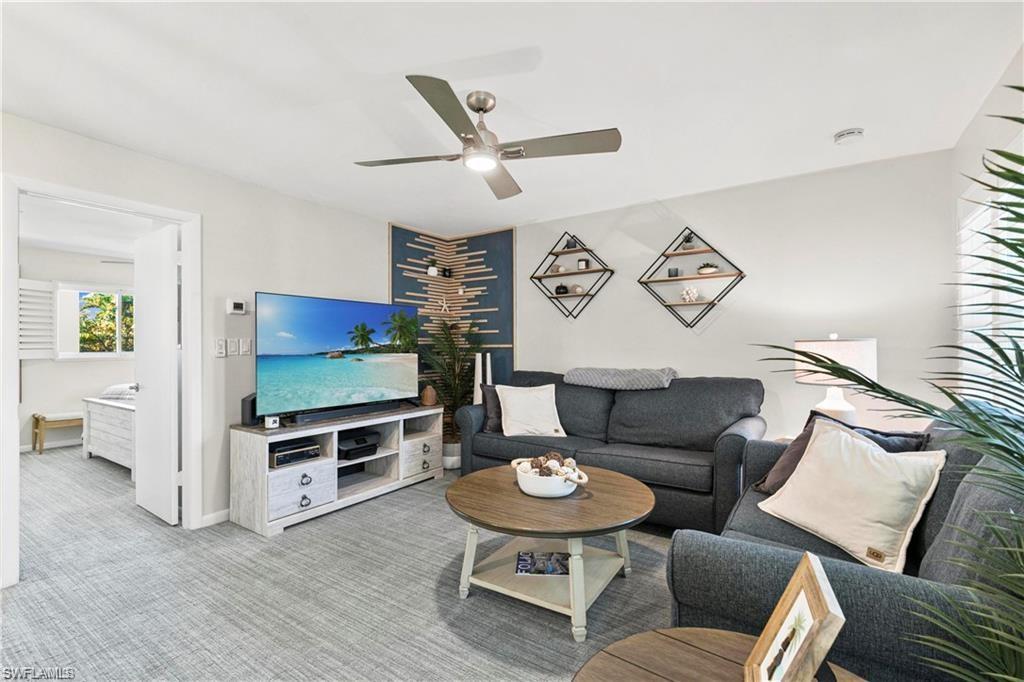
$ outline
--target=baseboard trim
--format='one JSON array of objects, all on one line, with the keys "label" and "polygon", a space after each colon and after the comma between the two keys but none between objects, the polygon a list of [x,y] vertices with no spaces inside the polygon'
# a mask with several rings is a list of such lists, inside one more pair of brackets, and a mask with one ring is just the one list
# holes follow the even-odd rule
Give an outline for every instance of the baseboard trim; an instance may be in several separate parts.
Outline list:
[{"label": "baseboard trim", "polygon": [[[46,440],[44,447],[44,451],[57,448],[75,446],[81,446],[83,442],[81,438],[74,439],[54,440]],[[19,451],[23,453],[33,451],[31,444],[19,445]]]},{"label": "baseboard trim", "polygon": [[229,521],[229,509],[224,509],[219,511],[204,515],[202,516],[199,528],[206,527]]}]

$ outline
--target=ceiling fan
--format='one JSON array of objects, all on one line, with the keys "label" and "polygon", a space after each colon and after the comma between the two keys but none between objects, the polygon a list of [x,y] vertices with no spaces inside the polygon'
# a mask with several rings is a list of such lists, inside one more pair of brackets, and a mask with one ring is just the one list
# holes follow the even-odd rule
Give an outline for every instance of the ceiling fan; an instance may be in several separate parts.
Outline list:
[{"label": "ceiling fan", "polygon": [[505,142],[500,142],[495,134],[486,127],[484,115],[494,109],[497,100],[493,94],[485,91],[471,91],[465,99],[469,109],[478,114],[478,122],[474,124],[447,81],[437,78],[419,75],[410,75],[405,77],[462,142],[462,153],[355,162],[362,166],[382,166],[433,161],[452,161],[461,160],[466,167],[479,172],[499,200],[520,194],[522,190],[501,162],[507,160],[611,152],[617,151],[621,144],[621,135],[616,128]]}]

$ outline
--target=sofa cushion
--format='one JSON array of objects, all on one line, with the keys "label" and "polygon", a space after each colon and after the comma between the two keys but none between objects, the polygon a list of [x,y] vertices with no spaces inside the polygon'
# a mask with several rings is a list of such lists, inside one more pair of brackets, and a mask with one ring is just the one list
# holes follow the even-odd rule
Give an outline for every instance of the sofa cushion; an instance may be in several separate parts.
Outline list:
[{"label": "sofa cushion", "polygon": [[[974,548],[997,545],[996,535],[990,530],[993,524],[1011,532],[1020,527],[1014,519],[1019,519],[1024,512],[1024,500],[992,487],[997,483],[983,473],[971,472],[965,477],[956,492],[945,524],[923,558],[919,577],[937,582],[969,586],[972,581],[983,580],[982,576],[961,562],[975,562],[979,559]],[[977,465],[989,471],[1009,472],[1006,464],[991,457],[984,457]]]},{"label": "sofa cushion", "polygon": [[712,492],[714,453],[710,452],[627,444],[610,444],[597,447],[581,448],[576,454],[576,460],[585,470],[588,465],[613,470],[633,477],[645,483],[672,487],[701,492]]},{"label": "sofa cushion", "polygon": [[945,522],[956,492],[968,469],[978,463],[981,458],[980,454],[962,445],[955,442],[963,433],[946,425],[933,422],[926,430],[931,436],[929,448],[946,450],[946,464],[940,474],[938,484],[915,531],[908,553],[908,560],[913,559],[920,561],[928,549],[934,542]]},{"label": "sofa cushion", "polygon": [[759,414],[764,395],[763,384],[757,379],[700,377],[673,380],[667,389],[640,391],[620,391],[616,393],[609,420],[607,440],[611,443],[627,443],[680,448],[686,450],[712,451],[719,435],[739,419]]},{"label": "sofa cushion", "polygon": [[731,537],[795,549],[846,561],[855,561],[845,550],[791,524],[765,513],[757,505],[770,497],[749,487],[738,501],[726,523],[722,534]]},{"label": "sofa cushion", "polygon": [[511,382],[513,386],[528,387],[555,384],[556,406],[561,424],[567,434],[603,441],[607,440],[609,415],[614,401],[614,392],[603,389],[566,384],[561,374],[537,371],[515,371]]},{"label": "sofa cushion", "polygon": [[538,456],[552,450],[559,452],[564,456],[575,456],[576,450],[582,448],[591,448],[603,445],[601,441],[574,436],[559,437],[547,436],[519,436],[507,437],[501,434],[479,432],[473,436],[473,452],[482,456],[509,461],[519,458]]}]

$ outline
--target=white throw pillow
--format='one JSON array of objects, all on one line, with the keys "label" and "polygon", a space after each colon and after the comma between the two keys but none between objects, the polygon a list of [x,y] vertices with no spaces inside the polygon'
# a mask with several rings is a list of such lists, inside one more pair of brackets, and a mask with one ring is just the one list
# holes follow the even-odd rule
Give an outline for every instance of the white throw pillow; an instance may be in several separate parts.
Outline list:
[{"label": "white throw pillow", "polygon": [[505,436],[526,435],[564,437],[565,433],[561,426],[555,402],[555,388],[554,383],[536,387],[517,387],[502,385],[495,386],[501,407],[502,417],[502,429]]},{"label": "white throw pillow", "polygon": [[835,422],[817,420],[805,453],[792,475],[777,493],[757,505],[765,512],[795,525],[842,548],[864,564],[893,572],[902,572],[912,533],[935,489],[946,455],[945,451],[889,453],[865,437]]}]

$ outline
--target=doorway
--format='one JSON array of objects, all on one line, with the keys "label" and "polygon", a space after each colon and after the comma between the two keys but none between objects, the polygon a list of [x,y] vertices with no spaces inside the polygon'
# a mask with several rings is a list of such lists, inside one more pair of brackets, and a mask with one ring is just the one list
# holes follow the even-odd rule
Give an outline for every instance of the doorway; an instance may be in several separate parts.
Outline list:
[{"label": "doorway", "polygon": [[[198,215],[22,178],[3,177],[3,220],[0,226],[0,315],[3,323],[0,338],[0,587],[19,580],[22,458],[45,456],[45,443],[32,438],[39,417],[54,416],[53,426],[66,425],[64,436],[45,434],[51,445],[68,445],[65,451],[52,450],[54,457],[94,458],[91,476],[106,469],[125,488],[123,496],[165,523],[190,528],[201,527],[201,220]],[[44,455],[20,454],[34,444]]]}]

